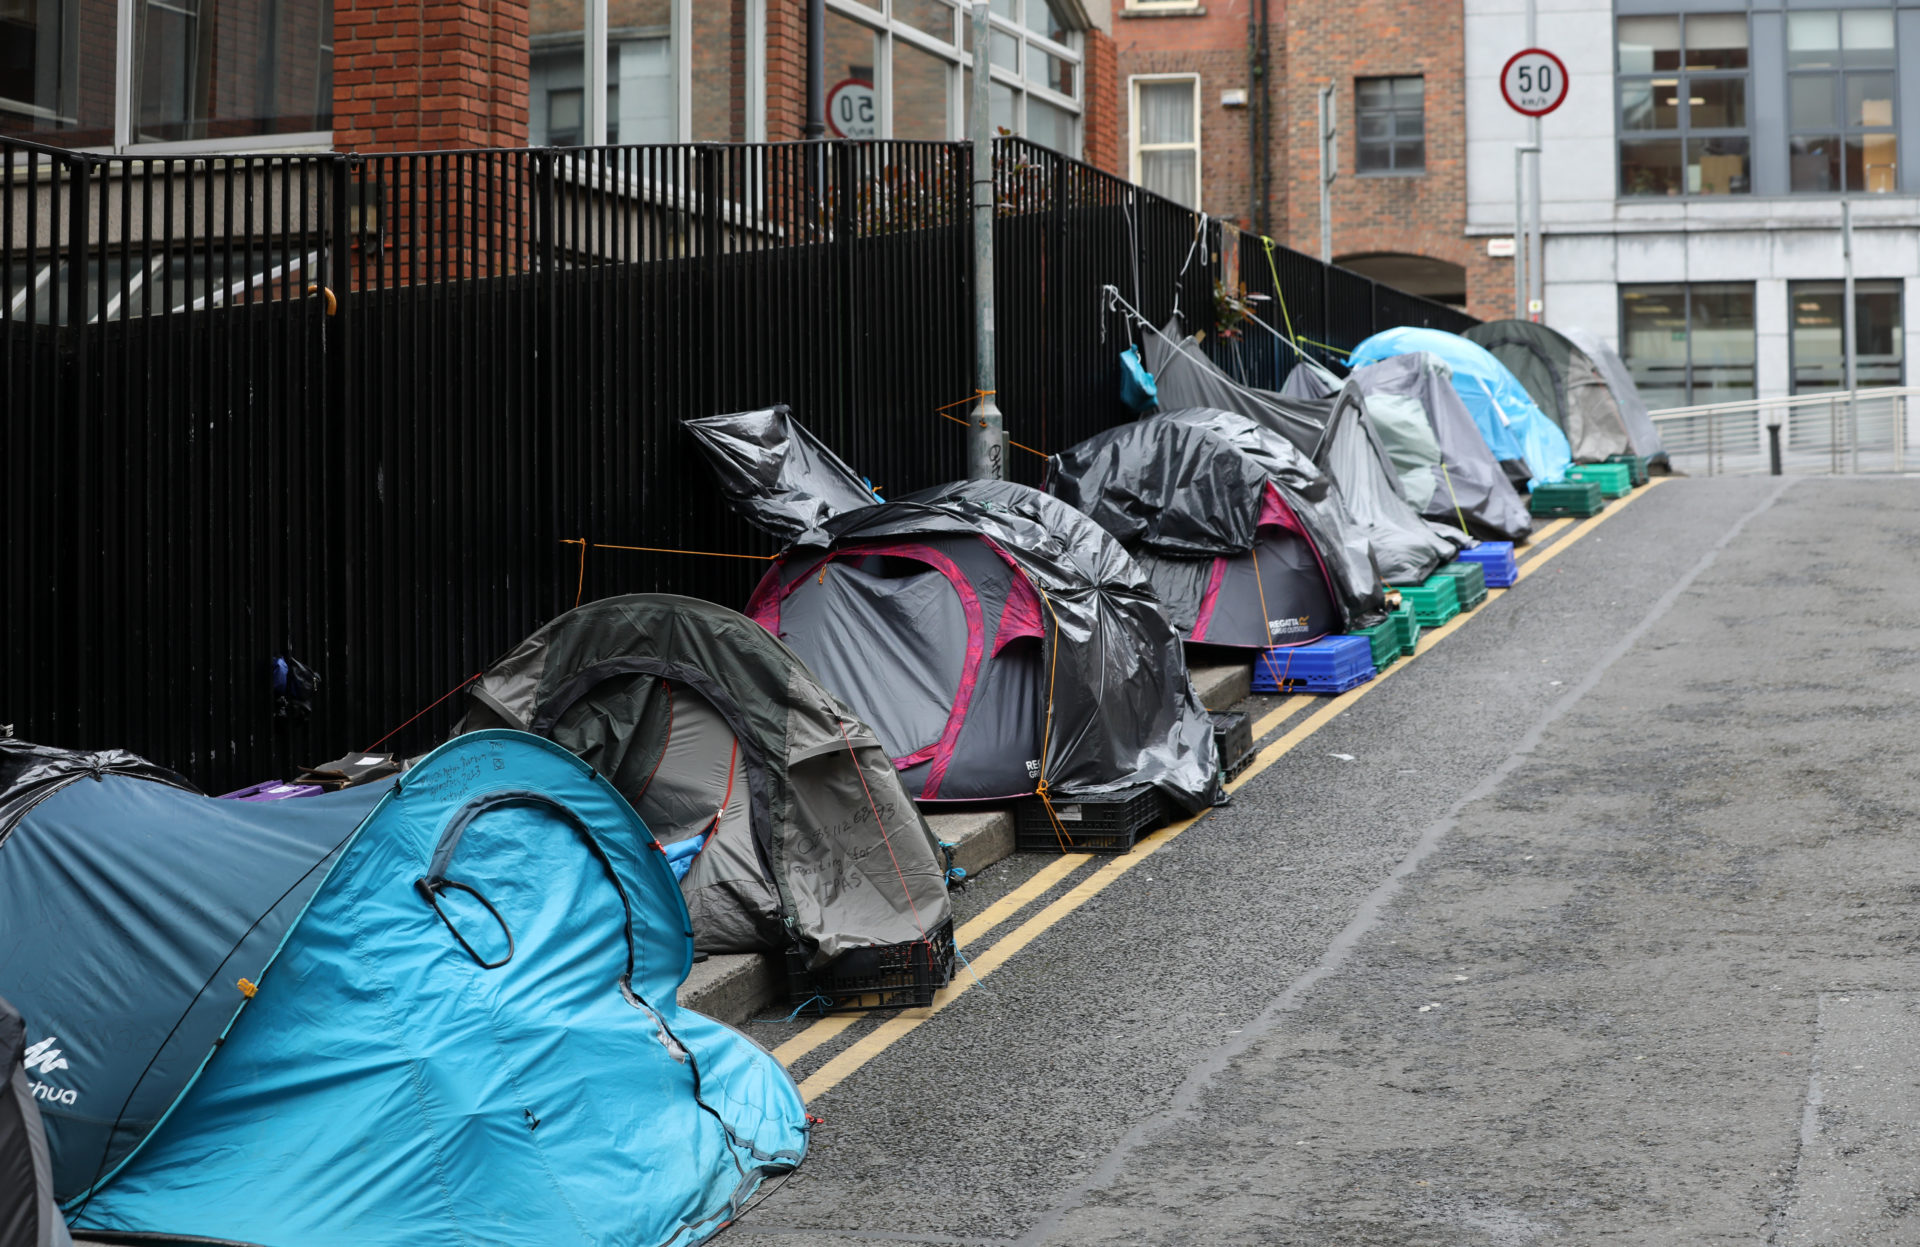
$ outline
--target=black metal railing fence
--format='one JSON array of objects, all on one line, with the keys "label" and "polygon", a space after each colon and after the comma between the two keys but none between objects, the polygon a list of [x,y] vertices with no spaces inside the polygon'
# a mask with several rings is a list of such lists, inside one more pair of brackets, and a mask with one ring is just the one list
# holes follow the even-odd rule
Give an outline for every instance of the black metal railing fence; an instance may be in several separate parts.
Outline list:
[{"label": "black metal railing fence", "polygon": [[[49,744],[132,748],[220,790],[369,745],[573,601],[629,591],[670,590],[740,605],[759,571],[770,544],[730,514],[678,426],[680,418],[784,402],[889,497],[964,474],[966,431],[937,412],[973,396],[969,146],[892,142],[176,157],[100,156],[0,140],[0,392],[5,395],[6,570],[0,590],[9,643],[0,659],[0,723]],[[1265,320],[1279,314],[1309,351],[1333,355],[1390,322],[1464,327],[1466,317],[1248,237],[1088,166],[1016,139],[995,153],[998,395],[1013,440],[1036,452],[1055,451],[1122,419],[1115,356],[1138,332],[1100,293],[1111,285],[1155,325],[1178,313],[1228,368],[1254,384],[1278,386],[1297,352],[1261,329],[1220,322],[1216,293],[1245,288]],[[445,734],[458,699],[413,722],[384,747],[418,751]],[[310,707],[283,704],[273,673],[288,658],[319,673]],[[1010,474],[1038,484],[1044,459],[1015,449]]]}]

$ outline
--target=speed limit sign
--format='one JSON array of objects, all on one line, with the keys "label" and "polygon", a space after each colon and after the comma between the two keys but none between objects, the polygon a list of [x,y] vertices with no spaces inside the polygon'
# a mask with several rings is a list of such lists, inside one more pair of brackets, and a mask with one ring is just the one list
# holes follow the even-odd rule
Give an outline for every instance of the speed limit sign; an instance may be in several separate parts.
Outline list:
[{"label": "speed limit sign", "polygon": [[1517,53],[1507,61],[1501,76],[1501,88],[1506,101],[1514,110],[1528,116],[1539,117],[1556,110],[1565,99],[1568,86],[1568,76],[1564,65],[1558,57],[1545,49],[1531,48]]},{"label": "speed limit sign", "polygon": [[878,124],[874,86],[870,81],[850,78],[835,85],[828,94],[827,102],[828,124],[837,138],[870,140],[878,137]]}]

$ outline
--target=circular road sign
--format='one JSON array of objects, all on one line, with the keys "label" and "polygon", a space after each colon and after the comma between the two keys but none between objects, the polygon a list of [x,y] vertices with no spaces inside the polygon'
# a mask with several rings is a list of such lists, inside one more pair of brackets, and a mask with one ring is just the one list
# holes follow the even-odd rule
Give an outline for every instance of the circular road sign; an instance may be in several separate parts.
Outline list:
[{"label": "circular road sign", "polygon": [[878,121],[874,86],[870,81],[850,78],[837,83],[830,91],[826,102],[828,123],[835,137],[849,139],[877,139]]},{"label": "circular road sign", "polygon": [[1530,48],[1517,53],[1506,62],[1501,75],[1501,89],[1506,102],[1516,111],[1528,116],[1537,117],[1552,112],[1563,103],[1568,89],[1568,74],[1562,61],[1551,52],[1538,48]]}]

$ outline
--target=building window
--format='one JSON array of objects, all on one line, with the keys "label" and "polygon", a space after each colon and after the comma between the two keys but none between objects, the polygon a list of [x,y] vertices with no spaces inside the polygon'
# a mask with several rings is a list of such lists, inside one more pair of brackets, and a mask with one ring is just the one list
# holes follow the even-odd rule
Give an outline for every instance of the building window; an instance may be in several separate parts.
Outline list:
[{"label": "building window", "polygon": [[1420,76],[1356,78],[1356,170],[1361,174],[1416,174],[1424,172],[1424,79]]},{"label": "building window", "polygon": [[1752,399],[1755,392],[1754,286],[1750,283],[1621,285],[1621,353],[1650,409]]},{"label": "building window", "polygon": [[[939,0],[828,0],[827,68],[829,137],[946,141],[966,138],[971,105],[971,21],[966,7]],[[1048,0],[993,0],[990,17],[991,121],[998,128],[1071,156],[1080,152],[1079,124],[1082,111],[1080,35]]]},{"label": "building window", "polygon": [[1895,190],[1897,146],[1895,97],[1896,69],[1894,14],[1890,9],[1787,13],[1787,43],[1790,186],[1795,192],[1889,192]]},{"label": "building window", "polygon": [[1144,76],[1132,78],[1132,178],[1138,185],[1192,209],[1200,207],[1199,77],[1189,76]]},{"label": "building window", "polygon": [[[593,11],[583,0],[534,0],[530,8],[529,142],[537,146],[754,141],[764,136],[764,117],[757,115],[761,56],[747,0],[628,0],[598,7],[606,24],[603,29],[588,29]],[[604,46],[606,59],[600,108],[592,108],[591,55],[595,45]]]},{"label": "building window", "polygon": [[[1790,282],[1789,287],[1793,394],[1842,390],[1845,385],[1845,363],[1842,347],[1844,332],[1844,283],[1840,281]],[[1856,382],[1861,388],[1895,386],[1903,384],[1902,281],[1855,281],[1854,301]]]},{"label": "building window", "polygon": [[1620,17],[1617,21],[1620,192],[1623,196],[1733,194],[1750,192],[1748,108],[1749,21],[1744,13]]},{"label": "building window", "polygon": [[[331,130],[333,0],[0,0],[0,134],[67,146],[125,148],[155,143],[231,141],[239,146],[268,135],[308,135]],[[119,43],[121,30],[130,31],[132,44],[123,69]]]}]

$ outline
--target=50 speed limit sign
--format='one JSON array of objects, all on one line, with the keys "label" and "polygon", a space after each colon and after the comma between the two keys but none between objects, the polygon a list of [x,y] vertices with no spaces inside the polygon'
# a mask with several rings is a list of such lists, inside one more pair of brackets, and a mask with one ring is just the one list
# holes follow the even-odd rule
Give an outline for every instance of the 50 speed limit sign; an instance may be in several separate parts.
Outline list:
[{"label": "50 speed limit sign", "polygon": [[1514,110],[1528,116],[1539,117],[1556,110],[1565,99],[1568,86],[1568,77],[1564,64],[1551,52],[1537,48],[1530,48],[1517,53],[1507,61],[1501,75],[1501,87],[1505,100]]}]

